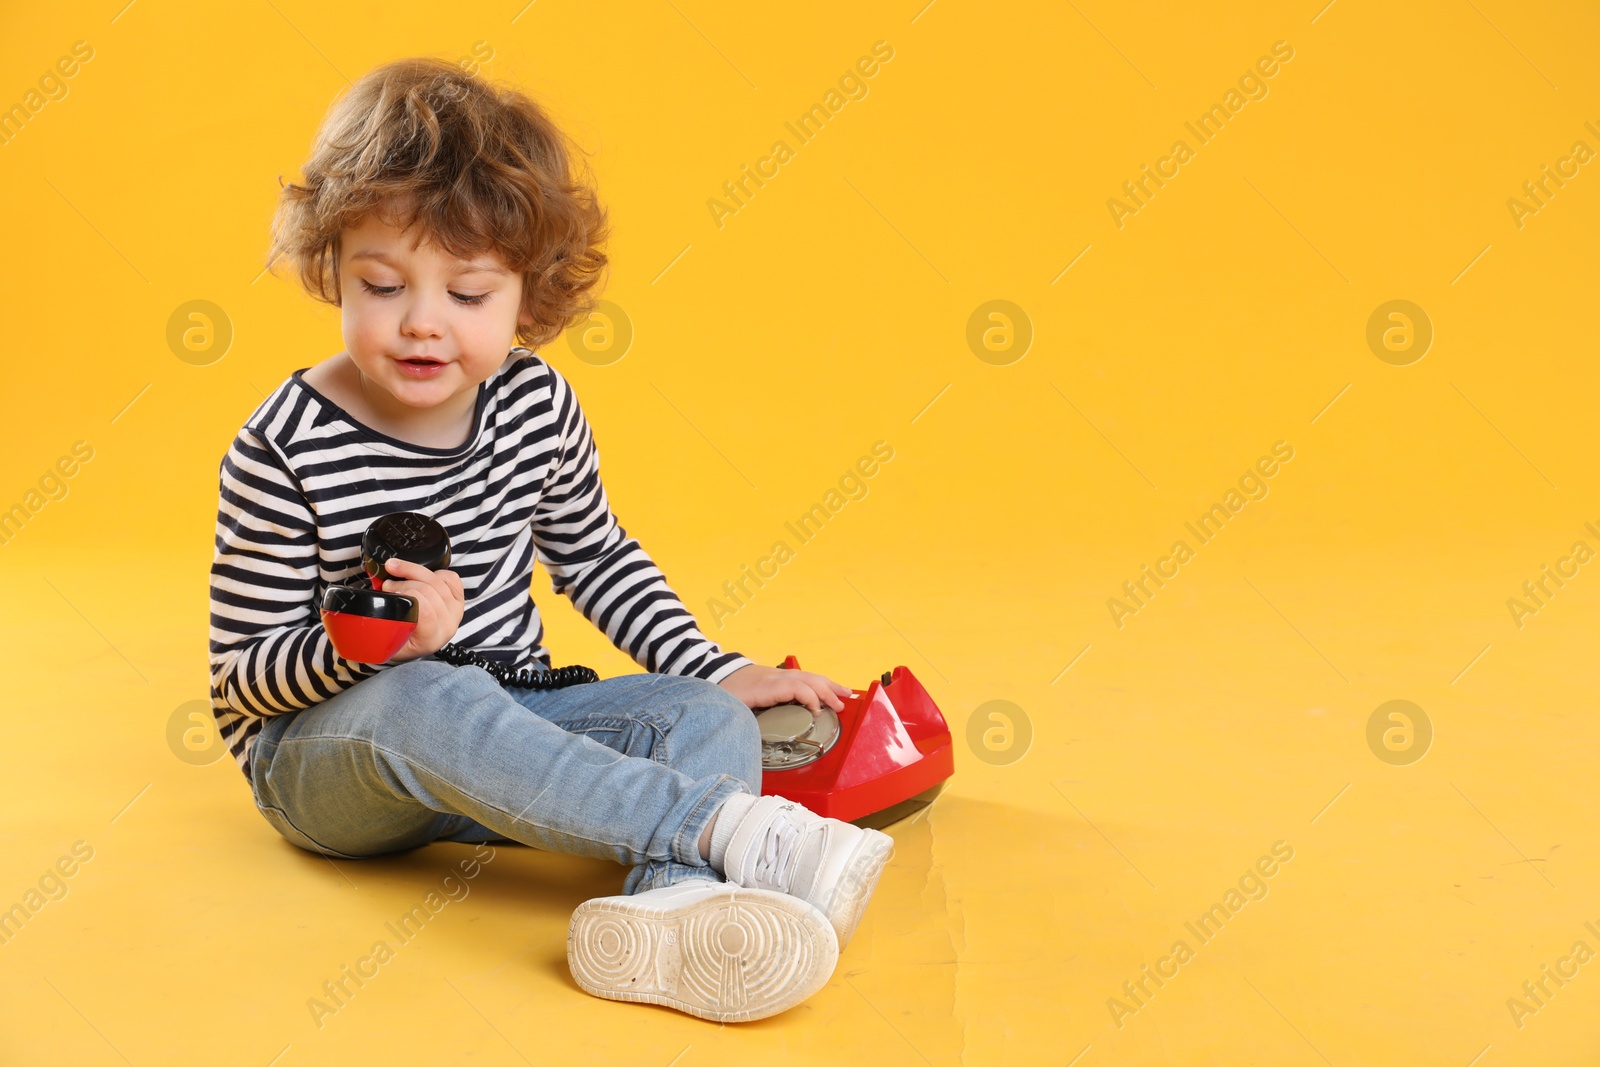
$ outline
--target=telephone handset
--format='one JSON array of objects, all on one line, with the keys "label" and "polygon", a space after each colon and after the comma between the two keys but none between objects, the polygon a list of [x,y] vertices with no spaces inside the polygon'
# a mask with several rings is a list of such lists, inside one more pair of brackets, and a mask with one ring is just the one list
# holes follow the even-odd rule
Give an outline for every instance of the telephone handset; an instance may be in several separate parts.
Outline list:
[{"label": "telephone handset", "polygon": [[[327,587],[321,601],[321,618],[338,655],[352,662],[385,663],[404,646],[419,622],[419,606],[415,598],[381,590],[384,579],[392,578],[383,565],[394,557],[435,570],[449,567],[450,547],[447,532],[438,521],[422,513],[398,512],[380,517],[367,528],[362,539],[362,559],[366,580],[359,577],[346,584]],[[588,666],[570,665],[542,672],[526,669],[514,672],[476,652],[449,643],[433,654],[444,663],[482,667],[504,686],[531,689],[553,689],[600,680],[598,674]]]}]

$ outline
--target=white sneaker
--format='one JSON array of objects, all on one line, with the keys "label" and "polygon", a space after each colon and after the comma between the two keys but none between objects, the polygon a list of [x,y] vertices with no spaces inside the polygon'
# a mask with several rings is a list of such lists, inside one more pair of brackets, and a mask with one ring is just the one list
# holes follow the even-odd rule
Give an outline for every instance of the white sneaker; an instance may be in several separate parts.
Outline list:
[{"label": "white sneaker", "polygon": [[815,907],[791,895],[700,880],[634,894],[594,898],[577,907],[569,924],[568,961],[573,978],[587,993],[607,999],[664,1005],[704,1019],[722,1022],[748,1021],[774,1015],[804,1001],[829,981],[839,957],[835,930]]},{"label": "white sneaker", "polygon": [[841,949],[849,943],[893,849],[893,839],[885,833],[817,815],[799,804],[777,796],[750,797],[741,793],[729,799],[733,814],[744,811],[728,837],[720,821],[714,830],[713,865],[720,861],[725,878],[739,885],[777,891],[802,898],[822,911],[834,928]]}]

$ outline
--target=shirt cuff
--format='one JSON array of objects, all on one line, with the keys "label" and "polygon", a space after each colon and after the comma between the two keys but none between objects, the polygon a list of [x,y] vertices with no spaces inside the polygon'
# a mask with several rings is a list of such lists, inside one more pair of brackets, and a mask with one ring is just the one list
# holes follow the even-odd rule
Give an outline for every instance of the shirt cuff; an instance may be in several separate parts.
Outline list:
[{"label": "shirt cuff", "polygon": [[721,665],[709,674],[704,676],[708,680],[715,683],[719,682],[743,667],[754,663],[754,661],[742,655],[734,653],[735,659]]}]

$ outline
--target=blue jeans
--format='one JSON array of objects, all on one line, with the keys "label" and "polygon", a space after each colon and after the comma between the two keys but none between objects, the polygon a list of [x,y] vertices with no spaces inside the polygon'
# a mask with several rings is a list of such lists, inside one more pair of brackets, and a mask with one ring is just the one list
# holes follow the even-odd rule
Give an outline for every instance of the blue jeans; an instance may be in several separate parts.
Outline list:
[{"label": "blue jeans", "polygon": [[267,718],[251,749],[252,788],[259,811],[282,836],[302,848],[347,860],[411,849],[435,840],[466,842],[508,841],[632,865],[622,891],[630,894],[695,879],[722,881],[698,852],[699,837],[724,799],[735,792],[760,793],[760,735],[750,708],[722,687],[702,679],[653,674],[630,675],[552,690],[504,688],[480,667],[457,667],[428,656],[392,666],[309,708]]}]

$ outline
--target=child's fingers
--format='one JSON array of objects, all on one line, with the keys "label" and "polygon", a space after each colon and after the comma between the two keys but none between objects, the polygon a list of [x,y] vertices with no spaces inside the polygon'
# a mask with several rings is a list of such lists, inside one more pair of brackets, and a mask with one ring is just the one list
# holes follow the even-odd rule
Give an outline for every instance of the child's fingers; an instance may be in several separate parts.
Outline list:
[{"label": "child's fingers", "polygon": [[836,711],[841,709],[843,705],[841,700],[831,690],[826,684],[818,683],[812,683],[810,689],[818,701],[818,707],[811,710],[819,712],[824,704],[829,708]]},{"label": "child's fingers", "polygon": [[819,712],[825,704],[835,711],[842,709],[843,703],[836,694],[831,692],[827,681],[819,676],[812,675],[797,679],[794,688],[794,695],[790,698],[802,704],[814,713]]},{"label": "child's fingers", "polygon": [[390,575],[422,581],[430,581],[437,575],[448,573],[443,571],[434,571],[418,563],[394,557],[384,562],[384,570]]},{"label": "child's fingers", "polygon": [[[840,686],[822,675],[810,672],[802,672],[802,679],[819,700],[835,711],[841,710],[843,706],[842,697],[850,695],[848,688]],[[820,710],[813,707],[813,711]],[[843,693],[838,691],[844,689]]]},{"label": "child's fingers", "polygon": [[425,581],[391,578],[384,581],[383,592],[408,596],[419,601],[419,607],[425,606],[430,609],[437,610],[443,606],[442,597],[436,584]]},{"label": "child's fingers", "polygon": [[769,706],[780,703],[793,703],[802,705],[815,714],[819,711],[823,702],[826,698],[806,673],[786,670],[774,682],[763,699],[769,702],[762,705]]},{"label": "child's fingers", "polygon": [[[418,602],[418,633],[431,635],[441,631],[452,632],[458,626],[462,613],[459,609],[446,602],[445,597],[435,585],[420,582],[402,581],[392,581],[386,584],[386,591],[411,597]],[[393,589],[387,587],[391,584],[395,585]]]},{"label": "child's fingers", "polygon": [[418,581],[391,578],[384,581],[383,586],[383,592],[407,596],[421,600],[425,594],[432,591],[432,587],[425,583]]},{"label": "child's fingers", "polygon": [[752,704],[753,707],[769,707],[786,703],[799,704],[814,712],[819,711],[819,697],[800,672],[784,670],[764,680],[756,695],[759,704]]},{"label": "child's fingers", "polygon": [[442,570],[434,571],[413,562],[395,558],[385,561],[384,567],[386,571],[404,578],[408,576],[412,579],[443,590],[450,598],[464,604],[464,588],[458,574],[450,570]]}]

